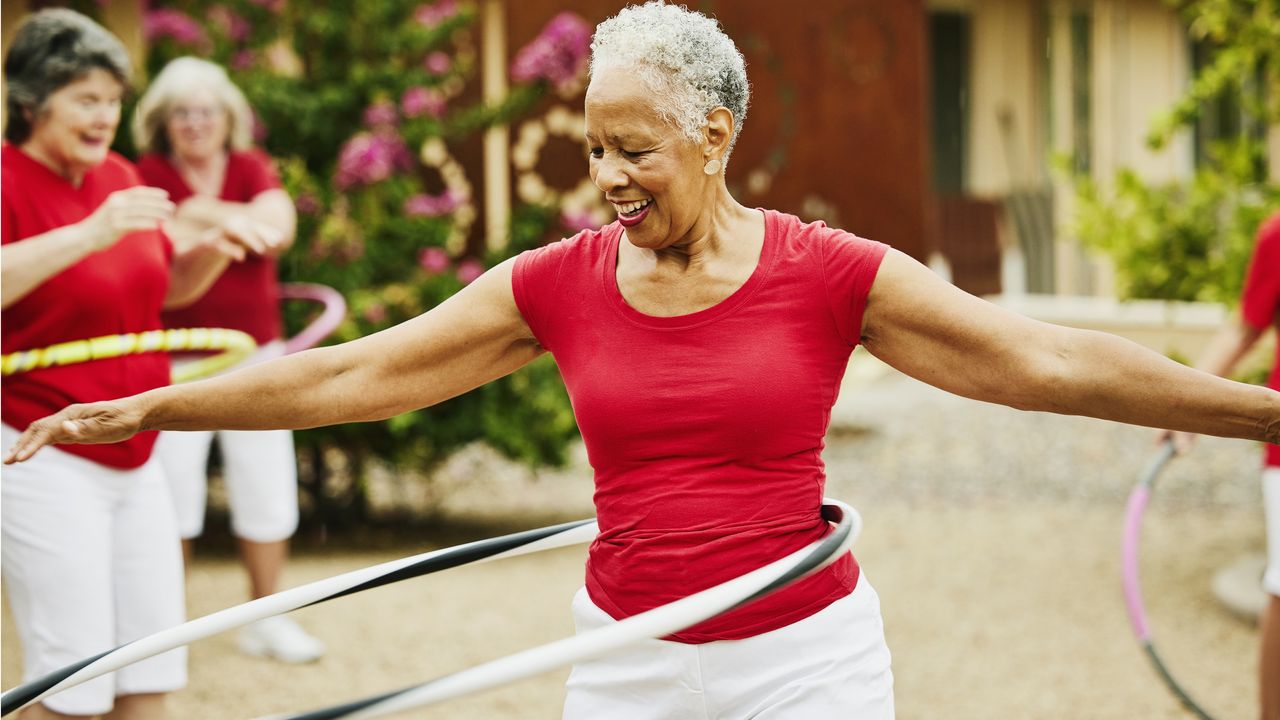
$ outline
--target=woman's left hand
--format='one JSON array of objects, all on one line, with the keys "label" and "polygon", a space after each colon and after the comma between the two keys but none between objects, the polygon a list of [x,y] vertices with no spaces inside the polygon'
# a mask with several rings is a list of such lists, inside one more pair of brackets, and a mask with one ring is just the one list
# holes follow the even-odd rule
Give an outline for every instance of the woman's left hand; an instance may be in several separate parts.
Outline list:
[{"label": "woman's left hand", "polygon": [[278,229],[242,214],[237,214],[230,217],[222,223],[221,228],[223,234],[228,241],[255,255],[262,255],[271,253],[279,247],[285,240],[284,233]]}]

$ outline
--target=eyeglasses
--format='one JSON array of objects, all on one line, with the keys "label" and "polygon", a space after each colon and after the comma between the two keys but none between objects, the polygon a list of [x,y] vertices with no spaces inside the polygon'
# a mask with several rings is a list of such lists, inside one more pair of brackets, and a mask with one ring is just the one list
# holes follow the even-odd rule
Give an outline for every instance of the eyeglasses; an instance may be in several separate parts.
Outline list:
[{"label": "eyeglasses", "polygon": [[178,106],[173,108],[170,114],[171,119],[182,122],[190,122],[194,121],[203,122],[209,121],[221,115],[223,111],[222,108],[215,106]]}]

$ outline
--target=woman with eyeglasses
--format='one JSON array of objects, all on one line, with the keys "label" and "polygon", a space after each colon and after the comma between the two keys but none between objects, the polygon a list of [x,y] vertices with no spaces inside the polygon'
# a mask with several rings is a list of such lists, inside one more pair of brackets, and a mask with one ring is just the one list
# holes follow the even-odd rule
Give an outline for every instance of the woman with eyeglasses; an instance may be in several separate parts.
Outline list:
[{"label": "woman with eyeglasses", "polygon": [[[272,159],[252,145],[253,114],[246,99],[220,66],[194,57],[182,57],[167,64],[141,98],[134,119],[134,140],[141,154],[138,167],[148,184],[167,190],[175,206],[174,232],[177,243],[216,229],[258,237],[263,250],[227,267],[207,293],[193,305],[164,315],[165,325],[172,328],[215,327],[235,329],[251,334],[260,348],[244,365],[282,356],[284,351],[275,258],[292,244],[297,216],[291,199],[282,187]],[[255,599],[276,592],[298,518],[296,464],[292,435],[286,430],[259,432],[163,433],[156,447],[172,489],[185,553],[189,559],[194,539],[202,534],[207,498],[207,461],[215,437],[219,443],[231,512],[231,522],[249,578],[250,592]],[[291,663],[313,662],[323,654],[325,645],[288,618],[280,615],[251,625],[242,632],[237,643],[243,652]]]}]

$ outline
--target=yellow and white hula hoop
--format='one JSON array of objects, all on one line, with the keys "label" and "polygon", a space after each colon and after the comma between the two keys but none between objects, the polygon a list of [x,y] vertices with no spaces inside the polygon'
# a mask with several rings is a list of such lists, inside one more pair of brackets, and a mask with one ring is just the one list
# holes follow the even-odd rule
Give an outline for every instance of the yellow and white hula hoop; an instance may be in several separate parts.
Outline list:
[{"label": "yellow and white hula hoop", "polygon": [[187,363],[174,369],[172,382],[180,383],[211,375],[238,363],[253,353],[258,346],[251,336],[241,331],[221,328],[194,328],[161,330],[105,336],[61,343],[38,349],[16,352],[0,356],[0,375],[7,376],[39,369],[150,352],[221,351],[219,354]]}]

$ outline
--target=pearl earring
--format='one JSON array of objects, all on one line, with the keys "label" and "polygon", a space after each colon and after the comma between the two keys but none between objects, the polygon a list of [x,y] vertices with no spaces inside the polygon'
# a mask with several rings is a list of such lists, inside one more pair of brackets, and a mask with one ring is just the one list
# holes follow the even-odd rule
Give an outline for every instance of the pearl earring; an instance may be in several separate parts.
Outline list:
[{"label": "pearl earring", "polygon": [[703,170],[706,175],[715,175],[721,170],[721,162],[719,158],[712,158],[704,166]]}]

